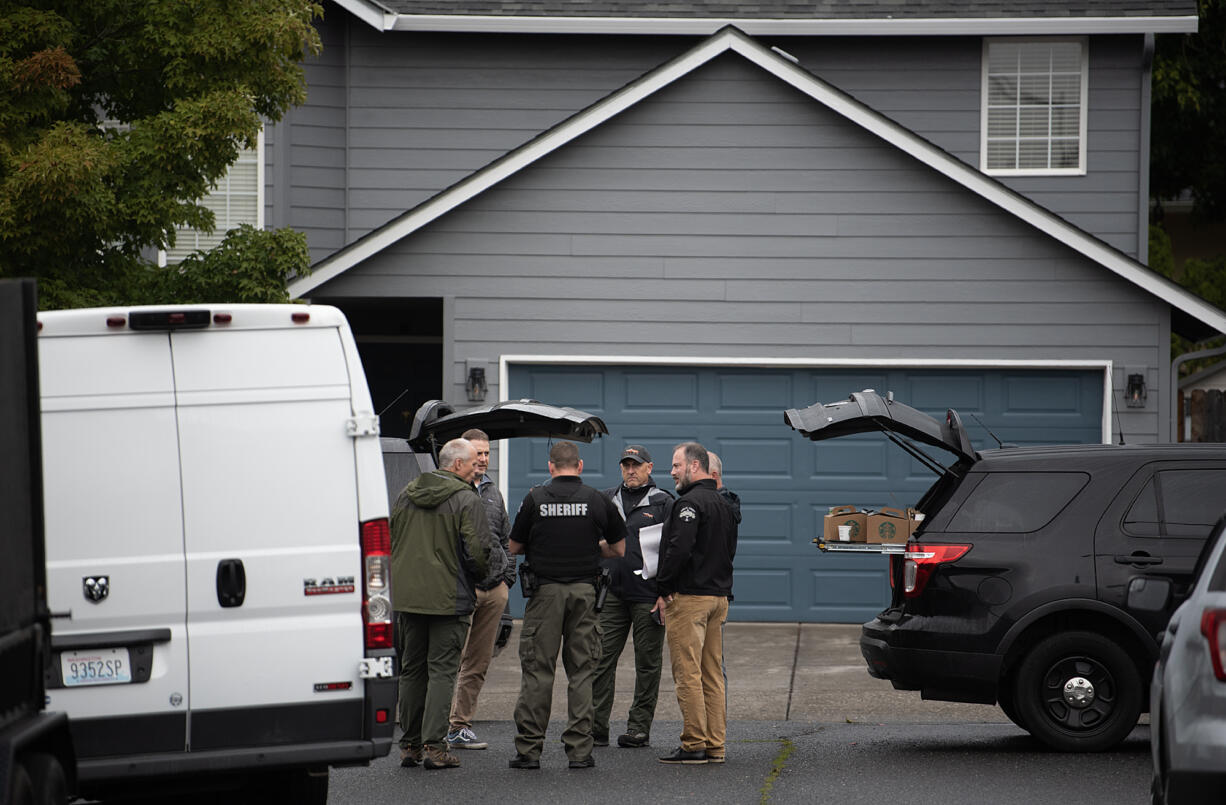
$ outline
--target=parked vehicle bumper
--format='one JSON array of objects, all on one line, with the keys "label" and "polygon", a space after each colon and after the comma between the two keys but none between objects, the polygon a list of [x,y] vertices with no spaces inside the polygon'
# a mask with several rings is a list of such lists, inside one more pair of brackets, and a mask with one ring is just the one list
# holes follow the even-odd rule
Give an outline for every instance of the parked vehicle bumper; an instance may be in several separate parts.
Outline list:
[{"label": "parked vehicle bumper", "polygon": [[899,635],[906,631],[906,621],[890,622],[879,617],[863,625],[860,646],[871,676],[888,680],[898,690],[919,690],[923,698],[936,700],[987,703],[995,703],[1002,661],[1000,655],[966,651],[924,649],[905,647]]}]

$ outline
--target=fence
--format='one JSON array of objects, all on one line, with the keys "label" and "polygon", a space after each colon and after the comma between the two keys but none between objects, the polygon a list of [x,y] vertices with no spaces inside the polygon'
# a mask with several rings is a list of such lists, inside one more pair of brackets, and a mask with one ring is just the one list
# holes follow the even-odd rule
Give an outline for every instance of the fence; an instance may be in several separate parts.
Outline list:
[{"label": "fence", "polygon": [[1226,442],[1226,406],[1223,399],[1223,391],[1216,389],[1194,389],[1188,392],[1178,395],[1179,408],[1177,421],[1184,426],[1180,428],[1179,441],[1196,442]]}]

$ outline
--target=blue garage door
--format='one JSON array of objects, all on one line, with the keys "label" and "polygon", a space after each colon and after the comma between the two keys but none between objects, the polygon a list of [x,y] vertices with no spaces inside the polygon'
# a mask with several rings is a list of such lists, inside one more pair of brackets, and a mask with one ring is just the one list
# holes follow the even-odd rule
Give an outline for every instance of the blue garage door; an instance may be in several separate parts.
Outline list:
[{"label": "blue garage door", "polygon": [[[883,436],[866,434],[814,444],[784,425],[783,410],[845,399],[850,392],[867,388],[892,392],[899,401],[943,419],[946,408],[958,409],[977,449],[997,447],[975,416],[1002,441],[1019,445],[1101,442],[1102,374],[1095,371],[875,370],[722,368],[701,367],[512,365],[508,396],[571,406],[602,416],[611,434],[590,445],[580,445],[585,482],[602,489],[621,483],[617,460],[626,443],[647,445],[655,461],[654,478],[658,486],[673,492],[669,471],[672,449],[678,442],[696,439],[723,458],[725,484],[741,496],[743,511],[735,567],[733,620],[860,623],[871,618],[890,601],[885,557],[823,554],[811,543],[831,505],[910,507],[934,481],[936,476]],[[509,452],[509,508],[513,516],[529,486],[548,479],[546,439],[504,442]],[[932,456],[948,465],[953,455],[931,447]],[[522,613],[522,598],[512,595],[513,605]]]}]

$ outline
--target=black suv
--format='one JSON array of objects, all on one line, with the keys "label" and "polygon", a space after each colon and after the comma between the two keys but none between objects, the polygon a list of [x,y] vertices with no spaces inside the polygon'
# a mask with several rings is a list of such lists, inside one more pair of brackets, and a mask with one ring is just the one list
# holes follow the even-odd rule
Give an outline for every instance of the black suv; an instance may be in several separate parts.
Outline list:
[{"label": "black suv", "polygon": [[[1188,593],[1198,552],[1226,505],[1226,445],[1084,445],[973,450],[957,412],[949,409],[943,422],[870,390],[853,394],[846,401],[785,411],[785,421],[813,441],[878,429],[940,475],[915,506],[926,517],[901,554],[891,555],[892,604],[862,628],[861,648],[871,674],[903,690],[919,690],[924,699],[998,704],[1012,721],[1049,746],[1062,751],[1101,751],[1124,740],[1148,706],[1148,688],[1160,637],[1171,613]],[[923,446],[938,447],[954,456],[950,461],[935,460]]]}]

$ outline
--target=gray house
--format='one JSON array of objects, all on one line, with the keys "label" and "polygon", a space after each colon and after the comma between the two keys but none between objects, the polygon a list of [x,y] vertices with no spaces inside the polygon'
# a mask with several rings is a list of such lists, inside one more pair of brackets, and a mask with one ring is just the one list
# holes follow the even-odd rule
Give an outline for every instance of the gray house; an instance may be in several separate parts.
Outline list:
[{"label": "gray house", "polygon": [[[404,433],[419,401],[535,398],[600,413],[612,435],[583,451],[589,483],[612,486],[622,445],[643,442],[656,457],[656,479],[665,489],[672,444],[696,438],[723,456],[727,482],[744,500],[733,617],[744,620],[859,621],[872,616],[888,596],[883,558],[822,555],[810,543],[830,505],[910,506],[934,478],[885,438],[857,437],[813,445],[784,426],[782,412],[871,387],[940,417],[950,406],[962,413],[978,447],[1015,444],[1168,440],[1174,423],[1168,333],[1226,333],[1226,315],[1145,268],[1150,65],[1154,34],[1196,30],[1193,0],[1005,2],[725,3],[336,0],[320,25],[326,50],[308,66],[310,100],[264,134],[264,224],[305,230],[317,264],[290,287],[294,295],[344,308],[355,328],[386,433]],[[497,472],[512,507],[545,473],[543,442],[504,443]]]}]

